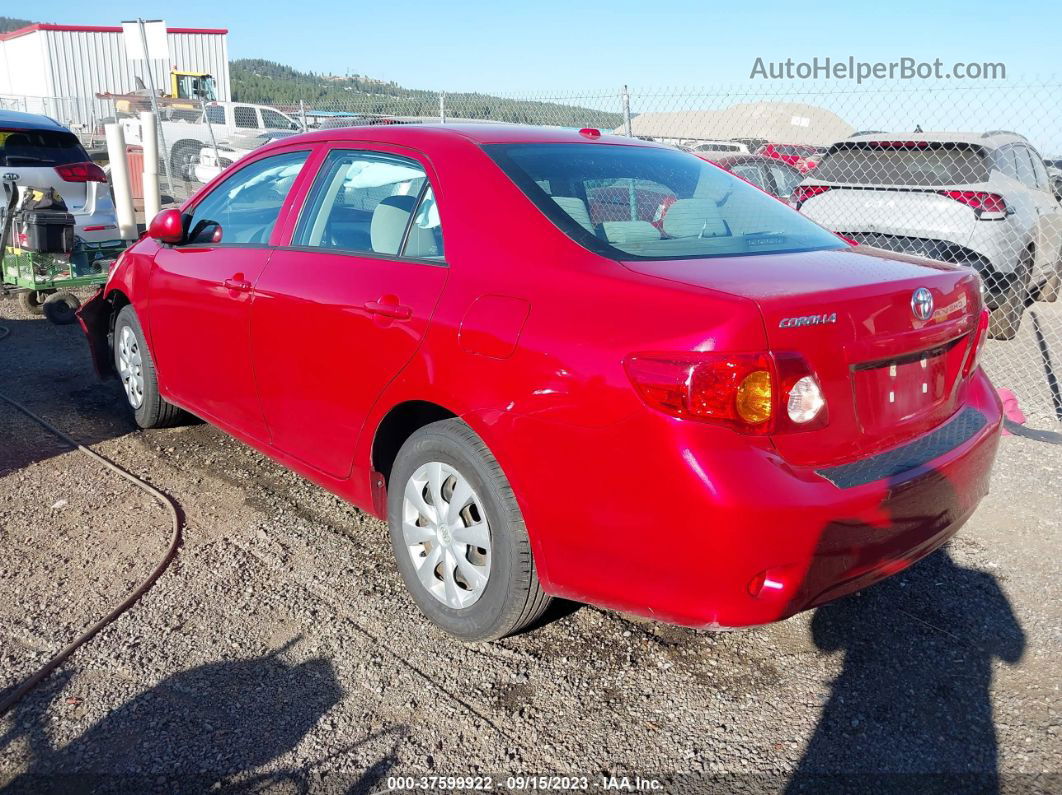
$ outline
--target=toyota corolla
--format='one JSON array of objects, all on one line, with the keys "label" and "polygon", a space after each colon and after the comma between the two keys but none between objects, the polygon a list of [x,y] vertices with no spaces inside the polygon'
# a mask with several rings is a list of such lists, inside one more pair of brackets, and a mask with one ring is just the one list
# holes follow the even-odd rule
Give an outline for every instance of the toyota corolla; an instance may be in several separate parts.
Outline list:
[{"label": "toyota corolla", "polygon": [[579,132],[500,125],[341,128],[296,136],[259,148],[178,208],[163,211],[117,262],[104,289],[80,313],[97,365],[120,379],[139,426],[152,429],[195,414],[388,523],[398,571],[423,614],[465,641],[502,637],[534,622],[556,596],[694,627],[740,627],[776,621],[886,578],[940,547],[968,518],[986,491],[1001,424],[1000,404],[978,361],[988,325],[976,274],[960,267],[849,244],[762,192],[696,156],[642,141]]}]

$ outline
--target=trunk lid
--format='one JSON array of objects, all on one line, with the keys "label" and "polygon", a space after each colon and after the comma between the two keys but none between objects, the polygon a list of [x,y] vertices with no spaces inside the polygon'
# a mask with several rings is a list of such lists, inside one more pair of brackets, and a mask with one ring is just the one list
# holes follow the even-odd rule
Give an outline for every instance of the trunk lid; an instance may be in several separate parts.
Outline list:
[{"label": "trunk lid", "polygon": [[[771,351],[799,353],[809,363],[826,397],[829,420],[825,427],[803,432],[774,434],[773,443],[786,460],[792,464],[818,466],[846,462],[904,442],[942,423],[960,407],[964,388],[962,371],[970,340],[976,329],[981,302],[977,276],[965,268],[872,249],[848,248],[839,250],[710,259],[625,262],[626,267],[645,274],[750,298],[758,305]],[[933,309],[927,320],[918,319],[913,308],[914,294],[923,287],[933,298]]]}]

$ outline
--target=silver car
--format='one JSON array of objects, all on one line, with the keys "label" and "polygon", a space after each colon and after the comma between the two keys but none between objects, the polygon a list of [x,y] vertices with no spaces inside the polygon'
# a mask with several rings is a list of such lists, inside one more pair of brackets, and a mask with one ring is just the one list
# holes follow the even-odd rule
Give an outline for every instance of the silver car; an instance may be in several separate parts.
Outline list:
[{"label": "silver car", "polygon": [[799,211],[837,233],[863,244],[971,266],[981,274],[992,313],[991,336],[1009,340],[1017,332],[1025,306],[1033,300],[1055,300],[1058,296],[1062,253],[1062,209],[1042,158],[1022,135],[1000,131],[985,133],[889,133],[858,135],[835,144],[793,194]]},{"label": "silver car", "polygon": [[0,110],[0,176],[22,188],[54,189],[63,199],[75,221],[75,235],[86,242],[95,243],[119,239],[115,209],[106,175],[99,166],[92,162],[76,136],[52,118],[40,115],[4,110]]}]

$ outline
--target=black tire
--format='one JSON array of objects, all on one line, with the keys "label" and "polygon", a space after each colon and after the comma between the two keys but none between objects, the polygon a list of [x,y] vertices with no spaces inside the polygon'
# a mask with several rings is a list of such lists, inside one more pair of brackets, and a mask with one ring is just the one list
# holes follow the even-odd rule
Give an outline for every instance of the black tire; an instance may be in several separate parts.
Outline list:
[{"label": "black tire", "polygon": [[[401,447],[389,478],[388,515],[391,539],[398,567],[409,592],[424,615],[442,629],[464,641],[494,640],[518,632],[539,618],[552,600],[543,592],[537,576],[530,543],[520,511],[509,483],[496,460],[482,440],[462,420],[450,419],[429,424],[415,432]],[[420,466],[437,460],[460,472],[479,498],[489,530],[490,542],[490,570],[484,590],[478,600],[466,607],[454,609],[433,596],[420,581],[403,536],[402,521],[405,486]]]},{"label": "black tire", "polygon": [[66,325],[74,323],[77,319],[76,312],[81,306],[80,300],[70,292],[57,292],[48,296],[42,307],[44,316],[52,323],[58,325]]},{"label": "black tire", "polygon": [[20,307],[25,311],[34,315],[42,315],[44,312],[43,305],[48,295],[54,291],[23,290],[18,293],[18,299]]},{"label": "black tire", "polygon": [[1012,340],[1019,330],[1024,311],[1030,302],[1030,290],[1029,281],[1034,259],[1034,250],[1030,246],[1023,254],[1013,274],[998,277],[988,285],[989,293],[990,314],[988,336],[993,339],[1002,340]]},{"label": "black tire", "polygon": [[[171,427],[182,423],[185,417],[183,410],[161,398],[158,390],[156,369],[142,329],[132,305],[127,305],[119,311],[115,324],[112,345],[115,367],[127,395],[127,400],[133,412],[135,421],[138,426],[145,429],[152,428]],[[142,398],[139,406],[135,405],[126,388],[126,380],[122,374],[120,341],[123,337],[123,329],[129,329],[135,340],[140,359],[140,372],[142,379]]]}]

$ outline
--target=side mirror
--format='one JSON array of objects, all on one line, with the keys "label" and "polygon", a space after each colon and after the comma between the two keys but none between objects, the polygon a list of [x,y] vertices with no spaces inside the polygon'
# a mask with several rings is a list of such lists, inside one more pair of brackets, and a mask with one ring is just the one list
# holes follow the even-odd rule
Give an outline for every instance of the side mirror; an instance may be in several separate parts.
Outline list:
[{"label": "side mirror", "polygon": [[179,209],[171,208],[160,211],[152,220],[148,228],[148,236],[162,243],[174,245],[182,242],[184,238],[183,218]]}]

